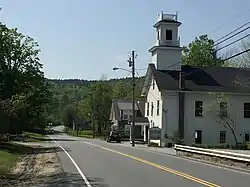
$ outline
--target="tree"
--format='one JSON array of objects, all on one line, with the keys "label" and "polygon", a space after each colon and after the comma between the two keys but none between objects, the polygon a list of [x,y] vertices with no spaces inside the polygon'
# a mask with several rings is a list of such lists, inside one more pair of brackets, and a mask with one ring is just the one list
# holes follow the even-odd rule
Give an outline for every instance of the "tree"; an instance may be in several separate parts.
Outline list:
[{"label": "tree", "polygon": [[[236,59],[237,63],[238,66],[244,68],[250,68],[250,52],[247,52],[243,54]],[[247,40],[242,41],[241,45],[240,46],[241,51],[244,51],[250,49],[250,41],[249,39]]]},{"label": "tree", "polygon": [[183,64],[192,65],[190,66],[207,67],[219,67],[224,65],[224,63],[217,55],[216,49],[214,47],[214,42],[211,38],[210,40],[207,35],[202,35],[198,38],[196,37],[194,41],[190,43],[187,47],[184,47],[182,59]]},{"label": "tree", "polygon": [[124,82],[122,81],[119,82],[113,87],[112,92],[113,99],[125,99],[128,95],[129,92],[131,92],[132,86],[130,86]]},{"label": "tree", "polygon": [[[83,121],[89,122],[93,121],[97,122],[94,118],[92,121],[92,109],[93,105],[90,101],[93,95],[91,92],[95,92],[94,87],[100,84],[105,87],[104,93],[107,93],[110,100],[111,98],[124,99],[132,99],[132,91],[131,78],[116,79],[106,80],[105,76],[102,76],[101,80],[94,81],[80,80],[76,79],[72,80],[49,80],[50,86],[50,90],[53,96],[48,104],[46,108],[47,122],[55,121],[55,123],[61,122],[65,124],[69,124],[73,123],[71,119],[75,116]],[[139,100],[141,92],[141,90],[144,82],[142,77],[140,78],[136,78],[135,82],[136,84],[136,96]],[[110,110],[108,107],[107,112],[109,117]],[[77,112],[75,112],[76,104],[77,100]],[[72,109],[69,113],[69,108],[70,106]],[[66,115],[70,113],[72,115]]]},{"label": "tree", "polygon": [[96,132],[97,136],[105,135],[106,131],[108,128],[110,123],[109,119],[111,107],[111,102],[112,100],[110,90],[111,90],[108,84],[104,82],[100,82],[95,84],[90,88],[90,91],[89,96],[86,100],[86,102],[84,105],[86,106],[85,115],[86,118],[90,118],[92,122],[94,133]]},{"label": "tree", "polygon": [[[224,93],[210,93],[210,94],[215,100],[209,107],[211,112],[217,111],[216,112],[216,118],[217,116],[216,122],[224,127],[226,129],[230,131],[233,136],[233,139],[234,137],[236,147],[238,147],[239,144],[238,139],[236,133],[237,127],[235,118],[237,118],[237,114],[235,110],[233,113],[233,110],[232,105],[231,105],[229,100]],[[219,109],[218,107],[219,105]]]},{"label": "tree", "polygon": [[47,83],[41,70],[42,66],[38,57],[40,51],[37,42],[32,38],[28,36],[25,36],[21,33],[17,32],[17,29],[10,29],[4,24],[0,23],[0,100],[4,103],[8,103],[8,106],[2,105],[3,109],[9,108],[13,115],[2,115],[8,123],[10,132],[14,131],[18,128],[20,130],[26,128],[31,128],[42,127],[45,116],[44,113],[45,105],[50,101],[51,93],[49,92]]},{"label": "tree", "polygon": [[74,113],[75,111],[71,105],[69,105],[65,110],[63,114],[63,118],[62,116],[64,123],[64,125],[72,129],[73,127],[74,118],[75,114]]}]

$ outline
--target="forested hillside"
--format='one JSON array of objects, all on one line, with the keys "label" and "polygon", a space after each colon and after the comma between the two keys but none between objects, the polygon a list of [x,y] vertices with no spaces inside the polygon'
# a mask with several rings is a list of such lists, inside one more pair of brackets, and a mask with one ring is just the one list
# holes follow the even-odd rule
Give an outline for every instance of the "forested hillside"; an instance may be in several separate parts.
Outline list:
[{"label": "forested hillside", "polygon": [[[51,101],[51,106],[48,112],[48,116],[49,121],[56,125],[57,124],[64,124],[70,127],[72,127],[74,119],[76,118],[84,120],[89,121],[95,120],[97,124],[102,123],[108,123],[108,120],[111,104],[112,99],[132,99],[132,78],[124,78],[122,79],[100,80],[96,81],[78,80],[80,79],[57,80],[59,79],[48,80],[51,86],[50,87],[53,97]],[[144,99],[140,97],[142,87],[144,82],[144,78],[142,77],[140,78],[136,78],[135,82],[136,84],[136,95],[137,99]]]}]

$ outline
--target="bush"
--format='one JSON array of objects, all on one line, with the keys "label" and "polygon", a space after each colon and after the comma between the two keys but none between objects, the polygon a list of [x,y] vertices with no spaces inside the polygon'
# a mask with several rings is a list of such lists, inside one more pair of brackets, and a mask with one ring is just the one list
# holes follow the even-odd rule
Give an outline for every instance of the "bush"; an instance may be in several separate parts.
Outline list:
[{"label": "bush", "polygon": [[[78,134],[79,137],[92,138],[92,130],[80,130],[79,129]],[[75,130],[69,129],[68,128],[66,132],[70,135],[75,136],[77,136],[77,131]]]},{"label": "bush", "polygon": [[237,148],[235,145],[233,146],[226,144],[209,145],[203,144],[193,144],[190,146],[196,147],[210,149],[236,149],[243,150],[250,149],[250,143],[242,143],[237,145],[239,146]]},{"label": "bush", "polygon": [[159,147],[159,144],[154,142],[150,142],[148,146],[151,147]]},{"label": "bush", "polygon": [[210,145],[204,144],[193,144],[190,146],[196,147],[208,149],[228,149],[231,147],[229,145],[225,144]]},{"label": "bush", "polygon": [[250,142],[245,143],[248,145],[246,146],[248,151],[249,149],[250,151]]},{"label": "bush", "polygon": [[82,130],[78,132],[78,135],[81,136],[92,136],[93,132],[92,134],[92,130]]}]

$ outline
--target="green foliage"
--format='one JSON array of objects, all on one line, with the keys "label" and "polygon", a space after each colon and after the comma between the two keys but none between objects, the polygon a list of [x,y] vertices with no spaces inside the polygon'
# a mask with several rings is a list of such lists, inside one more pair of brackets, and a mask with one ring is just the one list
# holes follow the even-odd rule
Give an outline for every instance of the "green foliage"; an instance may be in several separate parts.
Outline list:
[{"label": "green foliage", "polygon": [[[65,125],[71,129],[73,128],[73,123],[78,119],[86,121],[93,126],[97,136],[104,136],[106,132],[110,125],[109,119],[112,99],[132,99],[132,91],[131,78],[125,78],[123,79],[117,79],[94,81],[79,80],[75,79],[69,80],[50,80],[50,89],[53,94],[53,102],[50,102],[50,111],[49,120],[54,123],[60,123]],[[136,78],[135,81],[136,86],[135,90],[137,99],[140,99],[140,96],[144,78]]]},{"label": "green foliage", "polygon": [[[86,138],[92,138],[93,136],[93,135],[92,131],[88,130],[80,130],[82,131],[78,131],[78,132],[78,136]],[[77,131],[75,130],[71,130],[70,128],[67,132],[68,134],[73,136],[77,136]]]},{"label": "green foliage", "polygon": [[114,86],[112,91],[113,99],[122,99],[126,98],[128,93],[130,92],[131,88],[128,83],[125,83],[121,81],[122,82],[119,82]]},{"label": "green foliage", "polygon": [[41,71],[42,65],[38,57],[40,51],[37,43],[31,37],[25,36],[21,33],[17,32],[17,29],[10,29],[4,24],[0,23],[0,115],[1,121],[0,132],[19,132],[25,129],[29,129],[42,128],[46,117],[44,113],[46,105],[50,100],[51,94],[48,89],[49,87],[44,78],[43,72]]},{"label": "green foliage", "polygon": [[182,58],[183,64],[187,64],[192,66],[205,67],[219,67],[224,66],[224,62],[218,57],[217,58],[217,53],[215,48],[212,46],[214,46],[214,42],[211,38],[210,40],[207,35],[202,35],[198,38],[194,38],[196,39],[188,45],[189,46],[184,48],[184,49]]},{"label": "green foliage", "polygon": [[241,150],[245,150],[249,149],[248,145],[247,143],[244,143],[240,144],[238,146],[234,145],[222,144],[213,145],[201,144],[194,144],[191,146],[196,147],[207,149],[234,149]]},{"label": "green foliage", "polygon": [[107,83],[103,82],[99,82],[91,87],[89,97],[87,98],[87,102],[90,107],[88,112],[91,116],[91,120],[96,132],[97,136],[100,136],[104,134],[110,123],[109,121],[110,111],[112,100],[111,89],[109,85]]}]

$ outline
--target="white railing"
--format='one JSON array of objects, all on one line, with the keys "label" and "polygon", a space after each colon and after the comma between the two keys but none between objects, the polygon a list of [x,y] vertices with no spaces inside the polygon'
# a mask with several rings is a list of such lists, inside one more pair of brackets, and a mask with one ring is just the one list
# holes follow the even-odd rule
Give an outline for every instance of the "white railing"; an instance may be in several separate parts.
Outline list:
[{"label": "white railing", "polygon": [[175,14],[164,14],[162,13],[158,15],[158,21],[165,20],[172,20],[177,21],[177,15]]},{"label": "white railing", "polygon": [[204,155],[209,156],[224,158],[232,160],[244,162],[249,162],[250,164],[250,155],[243,154],[230,152],[224,151],[215,150],[199,148],[195,147],[179,145],[175,144],[174,148],[175,148],[176,151],[188,152],[191,153]]},{"label": "white railing", "polygon": [[180,46],[180,39],[174,41],[172,40],[169,41],[165,40],[157,40],[156,44],[157,46],[164,45],[172,46],[177,47],[175,46]]}]

